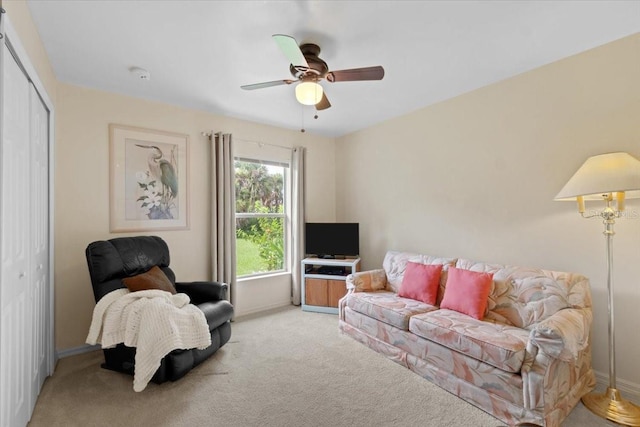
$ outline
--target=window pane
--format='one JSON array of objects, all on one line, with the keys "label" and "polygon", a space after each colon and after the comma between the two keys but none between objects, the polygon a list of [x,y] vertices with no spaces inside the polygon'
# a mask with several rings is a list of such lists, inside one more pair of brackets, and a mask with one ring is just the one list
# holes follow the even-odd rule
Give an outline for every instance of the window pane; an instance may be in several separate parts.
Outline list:
[{"label": "window pane", "polygon": [[280,270],[284,270],[284,222],[282,217],[262,217],[258,218],[244,218],[236,220],[236,237],[237,277]]},{"label": "window pane", "polygon": [[268,165],[245,161],[235,160],[235,180],[236,212],[276,213],[277,212],[283,212],[284,196],[284,180],[285,168],[281,166]]},{"label": "window pane", "polygon": [[[285,182],[286,167],[279,165],[264,164],[248,161],[242,160],[235,160],[236,188],[236,213],[245,213],[247,217],[236,219],[236,237],[237,277],[283,270],[285,266],[285,231],[284,227],[285,221],[282,216],[276,217],[264,216],[264,214],[281,214],[285,212],[284,206]],[[263,214],[252,218],[251,214]]]}]

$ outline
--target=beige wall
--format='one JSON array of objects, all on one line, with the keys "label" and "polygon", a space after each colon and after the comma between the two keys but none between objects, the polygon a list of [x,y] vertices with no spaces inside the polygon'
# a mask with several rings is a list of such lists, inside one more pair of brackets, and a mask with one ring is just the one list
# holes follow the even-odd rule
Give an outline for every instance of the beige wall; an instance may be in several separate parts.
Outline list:
[{"label": "beige wall", "polygon": [[[608,375],[606,272],[605,243],[601,221],[581,219],[573,203],[553,202],[553,198],[588,156],[613,151],[626,151],[640,159],[640,34],[627,38],[338,139],[337,144],[337,219],[361,222],[361,253],[365,269],[380,267],[386,249],[394,249],[583,273],[591,279],[594,302],[594,368]],[[639,390],[640,378],[637,362],[640,358],[640,336],[638,332],[640,297],[640,203],[636,200],[628,203],[628,211],[636,220],[620,219],[616,225],[615,248],[615,279],[618,376]]]},{"label": "beige wall", "polygon": [[[209,244],[210,230],[209,140],[200,133],[209,130],[231,132],[240,144],[248,144],[241,140],[288,146],[301,145],[307,147],[307,197],[308,219],[335,220],[335,190],[334,139],[325,138],[218,116],[159,103],[59,83],[58,90],[58,126],[56,174],[56,340],[59,351],[83,345],[88,330],[94,303],[84,252],[87,245],[92,241],[134,234],[156,234],[166,240],[171,250],[171,265],[180,281],[209,279],[211,273]],[[111,234],[109,230],[109,123],[114,123],[187,134],[190,138],[190,166],[189,177],[190,203],[190,230]],[[239,284],[236,312],[238,316],[263,309],[289,303],[289,277]]]}]

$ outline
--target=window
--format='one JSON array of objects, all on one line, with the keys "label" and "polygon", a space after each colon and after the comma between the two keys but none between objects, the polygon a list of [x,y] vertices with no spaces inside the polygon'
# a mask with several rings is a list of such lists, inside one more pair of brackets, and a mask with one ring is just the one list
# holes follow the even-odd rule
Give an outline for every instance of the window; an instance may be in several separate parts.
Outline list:
[{"label": "window", "polygon": [[285,214],[287,174],[289,169],[288,164],[236,158],[235,163],[236,229],[236,271],[237,277],[256,275],[275,272],[284,271],[288,264],[286,259],[286,219]]}]

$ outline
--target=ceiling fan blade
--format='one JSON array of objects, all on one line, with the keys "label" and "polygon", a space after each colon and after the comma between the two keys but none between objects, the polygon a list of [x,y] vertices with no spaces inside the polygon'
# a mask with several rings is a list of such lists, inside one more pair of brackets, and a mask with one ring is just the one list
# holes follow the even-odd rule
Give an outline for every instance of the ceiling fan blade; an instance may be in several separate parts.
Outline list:
[{"label": "ceiling fan blade", "polygon": [[352,69],[333,71],[329,72],[326,76],[326,79],[331,82],[350,81],[382,80],[384,76],[384,68],[381,66],[374,66],[372,67],[358,68]]},{"label": "ceiling fan blade", "polygon": [[318,110],[318,111],[327,109],[331,107],[331,105],[326,95],[323,91],[323,95],[321,99],[315,106],[316,110]]},{"label": "ceiling fan blade", "polygon": [[286,79],[284,80],[279,80],[254,84],[246,85],[241,86],[242,89],[247,90],[253,90],[258,89],[275,86],[287,84],[288,85],[295,82],[297,80],[290,80]]},{"label": "ceiling fan blade", "polygon": [[290,36],[278,34],[272,36],[282,51],[293,66],[300,66],[310,68],[298,44],[294,38]]}]

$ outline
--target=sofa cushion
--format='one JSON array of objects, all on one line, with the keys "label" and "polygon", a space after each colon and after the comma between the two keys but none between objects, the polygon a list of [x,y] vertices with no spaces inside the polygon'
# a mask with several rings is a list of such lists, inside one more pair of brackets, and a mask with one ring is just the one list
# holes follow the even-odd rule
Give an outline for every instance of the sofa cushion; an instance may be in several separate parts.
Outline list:
[{"label": "sofa cushion", "polygon": [[408,262],[406,268],[402,283],[398,292],[399,296],[421,301],[431,305],[435,305],[437,297],[441,273],[442,271],[442,265],[430,265]]},{"label": "sofa cushion", "polygon": [[456,258],[450,258],[436,257],[413,253],[394,251],[388,251],[385,256],[383,263],[383,268],[386,273],[387,279],[387,290],[398,292],[403,279],[407,263],[409,261],[417,263],[430,265],[439,264],[443,265],[443,269],[441,274],[440,283],[436,305],[439,305],[444,291],[447,278],[447,273],[449,266],[455,266]]},{"label": "sofa cushion", "polygon": [[534,268],[490,264],[463,259],[459,259],[455,267],[475,271],[493,273],[493,288],[488,300],[487,312],[485,318],[522,328],[529,329],[564,308],[586,308],[592,305],[588,278],[578,274],[545,270]]},{"label": "sofa cushion", "polygon": [[468,315],[479,320],[483,319],[487,305],[487,300],[491,290],[493,273],[478,272],[450,267],[445,292],[440,307],[457,311]]},{"label": "sofa cushion", "polygon": [[452,310],[441,309],[436,311],[416,315],[411,318],[409,325],[409,331],[421,337],[438,343],[449,348],[508,372],[519,373],[524,360],[526,344],[530,333],[526,330],[498,323],[478,320]]},{"label": "sofa cushion", "polygon": [[348,295],[346,301],[346,305],[353,310],[380,321],[404,330],[408,330],[409,324],[409,320],[413,315],[427,312],[437,310],[437,307],[412,299],[397,296],[394,292],[384,291],[378,292],[355,292]]}]

